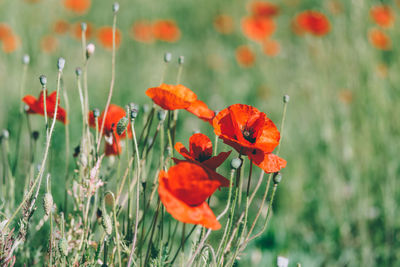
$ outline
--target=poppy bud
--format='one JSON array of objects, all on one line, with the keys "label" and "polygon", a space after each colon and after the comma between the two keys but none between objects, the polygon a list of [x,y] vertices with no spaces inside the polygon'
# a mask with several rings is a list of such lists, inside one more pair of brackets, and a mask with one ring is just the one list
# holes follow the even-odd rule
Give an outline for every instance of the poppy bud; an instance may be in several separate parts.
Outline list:
[{"label": "poppy bud", "polygon": [[281,182],[282,178],[282,176],[280,172],[275,172],[273,178],[274,184],[279,184]]},{"label": "poppy bud", "polygon": [[65,59],[61,57],[58,59],[57,66],[59,71],[62,71],[64,69],[65,63]]},{"label": "poppy bud", "polygon": [[87,29],[87,24],[84,22],[82,22],[81,25],[81,29],[84,33]]},{"label": "poppy bud", "polygon": [[178,60],[178,64],[181,64],[179,65],[184,64],[184,56],[179,56]]},{"label": "poppy bud", "polygon": [[129,107],[130,111],[130,117],[131,119],[135,119],[137,117],[139,109],[139,106],[138,105],[134,103],[130,103],[129,105],[130,109]]},{"label": "poppy bud", "polygon": [[102,217],[103,212],[102,211],[99,207],[96,212],[97,219],[103,218]]},{"label": "poppy bud", "polygon": [[1,135],[2,138],[7,139],[9,138],[9,134],[8,130],[4,129],[3,128]]},{"label": "poppy bud", "polygon": [[45,75],[41,75],[39,78],[39,80],[42,86],[45,86],[47,83],[47,77]]},{"label": "poppy bud", "polygon": [[280,267],[287,267],[289,263],[289,259],[281,256],[278,256],[277,259],[277,266]]},{"label": "poppy bud", "polygon": [[117,124],[116,129],[116,131],[118,135],[122,135],[123,133],[126,129],[129,123],[129,121],[126,117],[122,117]]},{"label": "poppy bud", "polygon": [[164,61],[165,63],[169,63],[170,62],[172,58],[172,54],[168,52],[167,51],[164,55]]},{"label": "poppy bud", "polygon": [[93,114],[94,118],[98,118],[100,115],[100,110],[98,108],[94,108],[96,109],[93,109]]},{"label": "poppy bud", "polygon": [[231,168],[234,169],[239,169],[241,167],[243,160],[240,158],[235,158],[231,160]]},{"label": "poppy bud", "polygon": [[284,95],[283,97],[283,101],[284,103],[288,103],[290,99],[290,96],[288,95]]},{"label": "poppy bud", "polygon": [[111,235],[112,233],[112,221],[109,215],[105,212],[103,212],[102,219],[102,225],[107,235]]},{"label": "poppy bud", "polygon": [[30,56],[28,54],[24,54],[26,55],[23,55],[22,60],[22,62],[24,65],[28,65],[30,61]]},{"label": "poppy bud", "polygon": [[119,11],[119,3],[117,2],[115,2],[112,7],[113,12],[116,13]]},{"label": "poppy bud", "polygon": [[86,57],[89,58],[93,53],[94,55],[95,49],[95,45],[93,43],[89,43],[86,47]]},{"label": "poppy bud", "polygon": [[79,67],[78,66],[75,70],[76,77],[77,75],[78,77],[81,76],[82,72],[81,68]]},{"label": "poppy bud", "polygon": [[32,134],[33,141],[34,139],[35,141],[38,140],[39,136],[39,132],[37,131],[33,131]]},{"label": "poppy bud", "polygon": [[66,239],[65,238],[61,238],[59,241],[58,246],[59,251],[62,256],[64,257],[68,256],[68,243]]},{"label": "poppy bud", "polygon": [[160,121],[164,121],[166,117],[166,111],[164,110],[159,110],[157,114],[157,116]]},{"label": "poppy bud", "polygon": [[53,206],[53,198],[51,194],[50,193],[46,193],[43,199],[43,207],[45,214],[45,215],[49,216],[50,213]]}]

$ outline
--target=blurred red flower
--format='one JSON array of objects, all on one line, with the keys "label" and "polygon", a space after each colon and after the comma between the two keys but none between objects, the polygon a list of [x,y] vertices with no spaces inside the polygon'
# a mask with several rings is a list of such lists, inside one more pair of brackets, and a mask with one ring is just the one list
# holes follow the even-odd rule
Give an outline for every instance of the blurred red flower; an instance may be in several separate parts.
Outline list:
[{"label": "blurred red flower", "polygon": [[[81,40],[82,36],[81,22],[76,22],[71,28],[71,33],[73,37],[79,40]],[[92,36],[95,30],[93,24],[91,23],[87,23],[87,28],[85,34],[86,40],[89,40]]]},{"label": "blurred red flower", "polygon": [[278,6],[272,3],[265,1],[253,1],[250,5],[250,9],[251,13],[255,16],[268,18],[273,17],[279,14],[279,10],[280,11]]},{"label": "blurred red flower", "polygon": [[299,34],[302,31],[309,33],[316,36],[322,36],[328,34],[331,28],[330,23],[326,16],[322,13],[317,11],[309,10],[300,13],[296,16],[294,22],[296,24],[294,28],[298,27],[300,31]]},{"label": "blurred red flower", "polygon": [[[196,133],[191,136],[189,140],[189,152],[182,143],[178,142],[175,145],[175,149],[187,160],[194,163],[199,163],[203,167],[209,168],[211,170],[215,171],[230,155],[231,151],[227,152],[221,152],[216,156],[212,157],[213,149],[211,140],[205,135],[201,133]],[[182,160],[173,159],[176,163]]]},{"label": "blurred red flower", "polygon": [[270,18],[251,16],[253,17],[246,17],[242,19],[241,23],[243,34],[248,38],[255,41],[261,41],[267,38],[272,35],[275,31],[276,29],[276,25],[274,21]]},{"label": "blurred red flower", "polygon": [[147,21],[143,20],[141,21],[137,21],[132,25],[131,32],[130,32],[133,39],[139,42],[147,43],[151,43],[154,41],[153,28],[152,24]]},{"label": "blurred red flower", "polygon": [[67,33],[70,27],[70,24],[66,21],[61,19],[56,21],[55,21],[53,25],[53,31],[58,34],[63,34]]},{"label": "blurred red flower", "polygon": [[40,44],[42,51],[46,53],[52,53],[56,51],[59,45],[58,39],[51,35],[46,35],[48,36],[45,36],[41,39]]},{"label": "blurred red flower", "polygon": [[378,25],[384,28],[388,28],[393,26],[395,20],[395,16],[393,11],[391,7],[387,5],[378,5],[380,6],[375,6],[371,8],[370,13],[370,15],[373,21]]},{"label": "blurred red flower", "polygon": [[220,14],[216,16],[214,20],[214,26],[217,32],[221,33],[222,34],[230,34],[233,32],[234,28],[234,23],[232,17],[228,15],[224,14]]},{"label": "blurred red flower", "polygon": [[19,37],[15,34],[10,26],[4,23],[0,23],[0,40],[2,43],[2,49],[4,53],[11,53],[15,51],[20,45],[20,41]]},{"label": "blurred red flower", "polygon": [[63,3],[64,7],[69,10],[77,14],[82,15],[86,13],[90,8],[91,4],[91,0],[64,0]]},{"label": "blurred red flower", "polygon": [[267,55],[271,57],[277,56],[279,54],[280,50],[280,44],[278,41],[269,39],[263,42],[263,52]]},{"label": "blurred red flower", "polygon": [[[27,111],[28,114],[35,114],[44,115],[44,108],[43,93],[43,89],[40,93],[39,97],[37,99],[33,96],[29,95],[27,95],[21,100],[26,103],[29,107]],[[52,118],[54,115],[56,103],[56,91],[53,92],[49,95],[47,95],[47,89],[46,92],[46,106],[47,116]],[[65,110],[59,105],[60,103],[60,98],[58,101],[58,108],[56,118],[56,120],[60,121],[65,124],[67,123],[67,115]]]},{"label": "blurred red flower", "polygon": [[160,199],[166,209],[175,219],[185,223],[198,224],[216,231],[221,228],[221,226],[206,201],[215,191],[219,186],[224,186],[219,180],[212,176],[211,176],[199,165],[187,162],[182,162],[170,168],[168,172],[160,171],[159,178],[159,186],[158,191]]},{"label": "blurred red flower", "polygon": [[179,40],[181,34],[180,30],[175,21],[171,20],[157,20],[153,25],[153,33],[155,38],[162,41],[169,42],[175,42]]},{"label": "blurred red flower", "polygon": [[166,110],[170,110],[183,109],[190,107],[191,104],[197,100],[196,94],[186,87],[182,85],[174,85],[162,84],[158,87],[150,88],[146,90],[146,95],[152,99],[154,103]]},{"label": "blurred red flower", "polygon": [[239,65],[243,67],[250,67],[254,64],[255,60],[255,56],[253,52],[248,46],[244,45],[237,47],[235,54],[236,52],[236,59]]},{"label": "blurred red flower", "polygon": [[278,171],[286,166],[285,160],[271,153],[279,143],[280,138],[280,134],[274,123],[262,112],[252,106],[240,104],[235,104],[223,110],[217,114],[213,121],[214,132],[218,136],[227,144],[234,148],[241,154],[246,155],[252,160],[254,164],[258,166],[266,172],[269,173]]},{"label": "blurred red flower", "polygon": [[[97,33],[97,37],[101,44],[107,49],[112,49],[113,45],[113,30],[111,26],[106,26],[99,28]],[[122,39],[121,33],[119,29],[116,29],[115,36],[115,45],[116,49],[118,48],[121,42],[121,37]]]},{"label": "blurred red flower", "polygon": [[376,48],[382,50],[390,50],[392,46],[391,40],[389,36],[384,32],[381,30],[377,28],[372,28],[368,33],[368,37],[371,44]]},{"label": "blurred red flower", "polygon": [[[118,105],[110,104],[104,124],[103,134],[106,138],[105,147],[105,153],[108,157],[108,155],[117,155],[121,153],[120,139],[127,137],[126,136],[126,132],[128,132],[128,137],[131,137],[132,135],[130,124],[128,124],[127,128],[120,136],[117,132],[116,129],[118,123],[122,118],[126,116],[126,113],[124,109]],[[89,114],[89,125],[94,128],[96,127],[94,115],[92,110]],[[101,126],[103,122],[104,116],[104,110],[98,118],[98,130],[100,131]]]}]

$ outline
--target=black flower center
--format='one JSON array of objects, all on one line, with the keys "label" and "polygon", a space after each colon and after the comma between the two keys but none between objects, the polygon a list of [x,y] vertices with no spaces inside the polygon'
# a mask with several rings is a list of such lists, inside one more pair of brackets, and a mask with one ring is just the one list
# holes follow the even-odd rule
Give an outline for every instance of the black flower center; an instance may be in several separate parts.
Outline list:
[{"label": "black flower center", "polygon": [[245,127],[242,131],[243,136],[245,139],[251,143],[255,143],[256,139],[254,136],[254,130],[251,128]]}]

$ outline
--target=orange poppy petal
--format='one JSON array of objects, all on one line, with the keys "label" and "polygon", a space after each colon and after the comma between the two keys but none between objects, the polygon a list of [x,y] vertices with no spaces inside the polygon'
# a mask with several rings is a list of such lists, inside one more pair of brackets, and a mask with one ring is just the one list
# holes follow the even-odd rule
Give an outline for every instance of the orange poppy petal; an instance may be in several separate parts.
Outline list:
[{"label": "orange poppy petal", "polygon": [[300,13],[295,17],[296,22],[301,29],[313,35],[318,36],[322,36],[327,34],[330,30],[330,23],[326,16],[322,13],[317,11],[309,10]]},{"label": "orange poppy petal", "polygon": [[194,161],[196,160],[190,155],[190,153],[182,143],[178,142],[177,142],[174,147],[177,152],[182,155],[185,159],[188,159]]},{"label": "orange poppy petal", "polygon": [[182,85],[172,85],[162,84],[158,87],[150,88],[146,90],[146,95],[152,99],[154,103],[155,103],[164,109],[169,110],[184,109],[189,107],[197,98],[196,94],[189,89]]},{"label": "orange poppy petal", "polygon": [[131,35],[135,41],[146,43],[150,43],[154,41],[153,29],[151,28],[153,27],[151,23],[147,21],[137,21],[132,25],[131,30]]},{"label": "orange poppy petal", "polygon": [[[113,45],[113,28],[110,26],[105,26],[98,29],[97,37],[102,45],[106,48],[108,49],[112,49]],[[117,48],[120,46],[122,35],[119,29],[116,29],[115,36],[115,47]]]},{"label": "orange poppy petal", "polygon": [[199,206],[191,206],[182,201],[169,191],[166,183],[168,182],[167,173],[161,170],[159,177],[159,186],[158,190],[160,198],[166,209],[176,220],[186,223],[199,224],[205,227],[213,230],[217,230],[221,228],[220,224],[217,220],[214,214],[206,202],[202,202]]},{"label": "orange poppy petal", "polygon": [[382,50],[390,50],[392,46],[391,40],[389,36],[384,32],[379,29],[375,28],[373,29],[371,29],[368,33],[368,37],[371,44],[376,48]]},{"label": "orange poppy petal", "polygon": [[277,172],[282,169],[286,167],[286,161],[283,159],[271,153],[265,153],[259,150],[255,150],[255,154],[251,153],[248,154],[249,159],[251,159],[255,165],[262,169],[263,170],[267,173],[272,173]]},{"label": "orange poppy petal", "polygon": [[208,107],[203,101],[197,100],[191,104],[186,110],[193,114],[199,118],[207,122],[211,123],[211,121],[215,116],[215,112],[208,108]]},{"label": "orange poppy petal", "polygon": [[190,155],[195,159],[201,162],[212,157],[213,149],[211,140],[205,135],[201,133],[196,133],[191,136],[189,140],[189,147]]},{"label": "orange poppy petal", "polygon": [[252,14],[256,16],[265,17],[271,17],[275,16],[279,14],[279,7],[276,5],[272,3],[264,1],[255,1],[251,3],[250,8]]},{"label": "orange poppy petal", "polygon": [[235,52],[236,59],[238,63],[241,67],[250,67],[254,64],[255,60],[255,56],[254,53],[248,46],[244,45],[238,47]]},{"label": "orange poppy petal", "polygon": [[276,28],[275,22],[271,19],[270,18],[258,17],[246,17],[242,19],[241,23],[243,34],[248,38],[255,41],[261,41],[267,38],[273,34],[275,32]]},{"label": "orange poppy petal", "polygon": [[179,40],[181,35],[180,30],[174,20],[160,20],[156,21],[153,25],[153,33],[156,39],[167,42],[175,42]]},{"label": "orange poppy petal", "polygon": [[384,28],[389,28],[393,26],[395,20],[395,16],[393,11],[391,7],[387,5],[378,5],[380,6],[375,6],[371,8],[370,13],[370,15],[374,22],[378,25]]},{"label": "orange poppy petal", "polygon": [[91,5],[91,0],[64,0],[63,3],[65,8],[77,14],[82,15],[86,13],[89,9]]}]

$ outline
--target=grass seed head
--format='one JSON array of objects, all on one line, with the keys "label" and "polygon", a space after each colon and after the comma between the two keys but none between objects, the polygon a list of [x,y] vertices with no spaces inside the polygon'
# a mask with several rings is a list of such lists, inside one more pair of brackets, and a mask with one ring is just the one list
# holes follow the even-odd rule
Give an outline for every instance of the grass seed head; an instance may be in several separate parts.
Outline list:
[{"label": "grass seed head", "polygon": [[60,253],[63,257],[67,257],[68,255],[68,243],[66,239],[64,238],[62,238],[59,240],[58,247]]},{"label": "grass seed head", "polygon": [[52,193],[46,193],[43,199],[43,208],[46,215],[49,216],[50,213],[53,206],[53,198],[51,194]]},{"label": "grass seed head", "polygon": [[103,212],[102,217],[102,225],[106,234],[110,236],[112,233],[112,221],[110,216],[105,212]]}]

